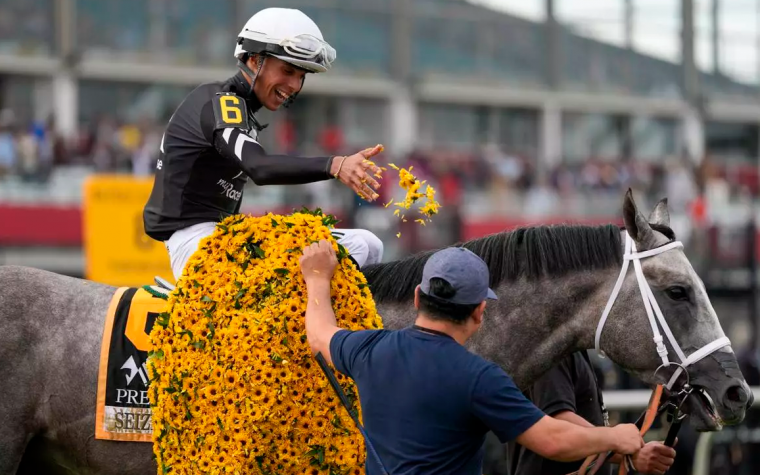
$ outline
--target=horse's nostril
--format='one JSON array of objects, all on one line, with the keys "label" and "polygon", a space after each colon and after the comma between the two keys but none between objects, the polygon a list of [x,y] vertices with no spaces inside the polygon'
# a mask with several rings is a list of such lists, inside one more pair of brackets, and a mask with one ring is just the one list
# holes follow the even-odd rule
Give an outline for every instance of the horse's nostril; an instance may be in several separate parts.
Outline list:
[{"label": "horse's nostril", "polygon": [[749,395],[745,389],[741,385],[737,385],[729,388],[726,393],[726,399],[733,403],[746,404],[749,400]]}]

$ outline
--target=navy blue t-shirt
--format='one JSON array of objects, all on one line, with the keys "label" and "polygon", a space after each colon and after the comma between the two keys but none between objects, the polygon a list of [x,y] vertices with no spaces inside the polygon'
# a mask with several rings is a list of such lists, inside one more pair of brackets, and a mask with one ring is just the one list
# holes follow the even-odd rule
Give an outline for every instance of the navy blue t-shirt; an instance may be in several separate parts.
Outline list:
[{"label": "navy blue t-shirt", "polygon": [[[354,332],[342,330],[333,335],[330,345],[332,361],[337,369],[353,379],[357,384],[365,428],[386,469],[393,475],[439,474],[482,475],[483,444],[487,431],[492,430],[504,444],[516,438],[545,415],[522,394],[507,374],[496,365],[470,352],[451,338],[409,328],[400,331],[372,330]],[[367,457],[367,475],[378,475],[380,471],[373,458]]]}]

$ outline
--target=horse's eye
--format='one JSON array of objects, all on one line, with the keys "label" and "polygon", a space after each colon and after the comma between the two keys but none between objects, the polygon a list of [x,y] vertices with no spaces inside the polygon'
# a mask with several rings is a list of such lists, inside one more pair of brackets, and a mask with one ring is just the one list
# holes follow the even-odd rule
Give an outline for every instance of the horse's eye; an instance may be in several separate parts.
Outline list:
[{"label": "horse's eye", "polygon": [[665,292],[669,298],[673,300],[680,301],[688,300],[688,292],[684,287],[680,286],[672,286],[674,287],[666,288]]}]

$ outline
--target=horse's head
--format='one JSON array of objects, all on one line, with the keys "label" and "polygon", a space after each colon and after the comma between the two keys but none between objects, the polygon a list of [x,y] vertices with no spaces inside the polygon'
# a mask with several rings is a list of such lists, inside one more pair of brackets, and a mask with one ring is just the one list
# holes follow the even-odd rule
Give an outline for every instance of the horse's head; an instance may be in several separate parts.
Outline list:
[{"label": "horse's head", "polygon": [[[685,356],[688,357],[725,336],[703,284],[680,247],[673,247],[666,251],[640,260],[643,274],[675,340]],[[649,384],[667,383],[677,368],[674,364],[656,371],[663,363],[655,348],[652,325],[646,311],[632,261],[622,288],[601,336],[601,349],[614,360]],[[719,430],[723,424],[732,425],[741,422],[753,399],[752,394],[740,371],[736,357],[730,346],[723,346],[702,359],[688,366],[688,376],[693,387],[702,391],[694,391],[687,401],[685,411],[690,412],[692,423],[697,430]],[[639,211],[629,191],[625,198],[624,217],[625,228],[639,253],[660,248],[673,240],[666,200],[659,201],[647,220]],[[680,363],[679,351],[672,343],[661,325],[660,329],[668,354],[668,361]],[[675,390],[684,384],[685,378],[681,377],[674,385]]]}]

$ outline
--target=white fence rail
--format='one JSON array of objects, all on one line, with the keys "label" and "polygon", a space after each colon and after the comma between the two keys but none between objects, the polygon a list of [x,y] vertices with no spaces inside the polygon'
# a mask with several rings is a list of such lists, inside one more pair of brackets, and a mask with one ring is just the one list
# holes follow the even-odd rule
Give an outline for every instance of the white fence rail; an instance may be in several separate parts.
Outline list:
[{"label": "white fence rail", "polygon": [[[611,411],[630,410],[644,410],[648,405],[651,393],[651,390],[617,390],[613,391],[604,391],[603,396],[606,407]],[[751,388],[754,394],[754,406],[760,404],[760,386],[756,386]]]},{"label": "white fence rail", "polygon": [[[617,391],[603,391],[604,403],[610,411],[633,410],[645,410],[649,402],[651,391],[647,390],[621,390]],[[721,439],[718,433],[707,432],[700,435],[695,451],[692,475],[709,475],[710,457],[713,444]],[[733,436],[738,437],[741,441],[760,443],[760,429],[739,428]],[[760,405],[760,387],[752,387],[754,398],[753,408]]]}]

